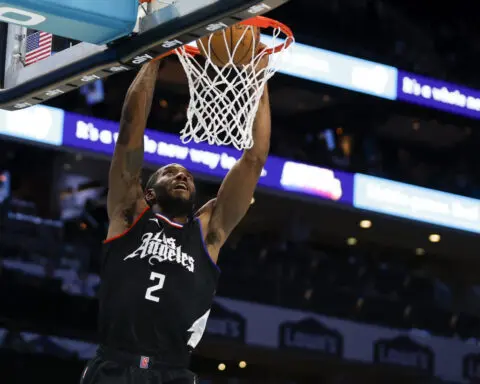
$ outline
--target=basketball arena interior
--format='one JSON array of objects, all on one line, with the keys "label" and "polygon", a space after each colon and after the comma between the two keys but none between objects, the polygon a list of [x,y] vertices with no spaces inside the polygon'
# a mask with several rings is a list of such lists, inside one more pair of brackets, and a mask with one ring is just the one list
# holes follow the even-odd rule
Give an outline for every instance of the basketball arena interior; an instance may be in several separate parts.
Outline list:
[{"label": "basketball arena interior", "polygon": [[[373,0],[292,0],[264,14],[287,25],[296,36],[287,63],[268,81],[272,119],[272,136],[269,156],[247,214],[222,249],[219,259],[221,277],[203,339],[193,354],[191,369],[199,375],[199,384],[454,384],[480,383],[480,187],[480,32],[475,15],[480,11],[479,3],[463,0],[454,2]],[[105,77],[18,111],[0,110],[0,384],[78,383],[87,360],[95,356],[101,247],[108,225],[106,205],[108,171],[126,92],[137,71],[130,70]],[[190,93],[186,74],[175,54],[162,58],[146,132],[144,180],[158,167],[173,162],[186,166],[196,177],[198,207],[215,196],[224,176],[242,154],[233,146],[179,141],[179,133],[186,124]],[[45,61],[79,42],[53,34]],[[40,37],[38,30],[27,29],[32,42]],[[0,35],[0,52],[7,43]]]}]

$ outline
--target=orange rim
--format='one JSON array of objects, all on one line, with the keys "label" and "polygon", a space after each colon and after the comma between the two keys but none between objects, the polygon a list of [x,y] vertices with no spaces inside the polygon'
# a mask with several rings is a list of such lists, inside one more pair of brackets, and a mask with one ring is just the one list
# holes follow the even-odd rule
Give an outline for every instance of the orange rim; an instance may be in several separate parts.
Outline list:
[{"label": "orange rim", "polygon": [[[278,29],[282,31],[287,37],[285,40],[285,42],[274,47],[267,48],[265,51],[265,54],[269,55],[280,52],[289,47],[293,43],[294,39],[293,33],[291,29],[286,25],[276,20],[262,16],[258,16],[245,20],[239,23],[241,24],[258,27],[263,29],[270,28]],[[182,47],[185,51],[187,53],[193,56],[198,55],[201,53],[199,49],[192,46],[186,45]],[[153,61],[158,60],[174,53],[180,49],[176,49],[166,53],[159,56],[152,60]]]},{"label": "orange rim", "polygon": [[292,30],[286,25],[276,20],[262,16],[256,16],[256,17],[240,22],[240,24],[255,26],[263,29],[270,28],[278,29],[287,36],[284,43],[277,45],[277,46],[266,49],[265,53],[269,55],[279,52],[287,48],[292,44],[294,40],[294,36]]}]

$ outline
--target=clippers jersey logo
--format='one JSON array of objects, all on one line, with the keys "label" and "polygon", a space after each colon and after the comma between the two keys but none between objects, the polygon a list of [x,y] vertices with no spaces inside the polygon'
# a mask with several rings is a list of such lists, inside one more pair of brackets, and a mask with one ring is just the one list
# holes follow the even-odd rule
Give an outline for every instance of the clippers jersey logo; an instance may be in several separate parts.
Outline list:
[{"label": "clippers jersey logo", "polygon": [[181,245],[177,247],[175,238],[170,238],[165,235],[164,230],[160,224],[158,219],[154,218],[150,219],[150,221],[154,221],[159,227],[161,229],[157,232],[148,232],[143,235],[141,239],[142,243],[135,251],[124,258],[126,260],[138,257],[141,259],[148,258],[149,265],[154,265],[155,262],[162,263],[167,262],[180,264],[190,272],[194,273],[194,259],[184,252],[182,252]]}]

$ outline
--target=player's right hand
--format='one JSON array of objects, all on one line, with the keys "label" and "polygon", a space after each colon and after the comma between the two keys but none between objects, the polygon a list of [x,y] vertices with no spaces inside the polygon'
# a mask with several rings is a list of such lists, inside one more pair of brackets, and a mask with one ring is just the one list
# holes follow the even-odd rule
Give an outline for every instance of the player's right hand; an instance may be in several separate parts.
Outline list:
[{"label": "player's right hand", "polygon": [[264,52],[267,50],[267,46],[261,42],[258,44],[257,55],[260,55],[260,57],[256,63],[255,65],[255,69],[257,72],[260,71],[268,66],[269,60],[269,55]]}]

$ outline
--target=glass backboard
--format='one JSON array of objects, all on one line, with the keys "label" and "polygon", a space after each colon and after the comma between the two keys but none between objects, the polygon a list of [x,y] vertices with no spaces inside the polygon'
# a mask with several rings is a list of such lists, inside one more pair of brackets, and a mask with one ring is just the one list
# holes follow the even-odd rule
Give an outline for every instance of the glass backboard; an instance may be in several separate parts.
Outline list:
[{"label": "glass backboard", "polygon": [[[289,1],[287,0],[154,0],[140,4],[133,0],[138,8],[137,20],[133,31],[105,44],[93,44],[89,42],[74,40],[79,35],[69,36],[68,29],[62,29],[62,36],[36,30],[24,20],[27,25],[21,25],[24,10],[13,11],[0,0],[0,19],[9,21],[18,12],[19,22],[0,25],[7,32],[0,44],[0,51],[3,55],[0,59],[3,69],[2,89],[0,93],[0,109],[9,110],[18,110],[42,103],[48,100],[119,72],[128,71],[143,65],[156,57],[221,29],[226,28],[248,18],[264,14]],[[55,26],[49,23],[49,31],[56,31]],[[58,1],[60,6],[64,3],[60,0],[47,0],[51,3]],[[116,7],[112,1],[112,10]],[[89,35],[89,41],[95,40]],[[86,0],[69,0],[73,2]]]}]

